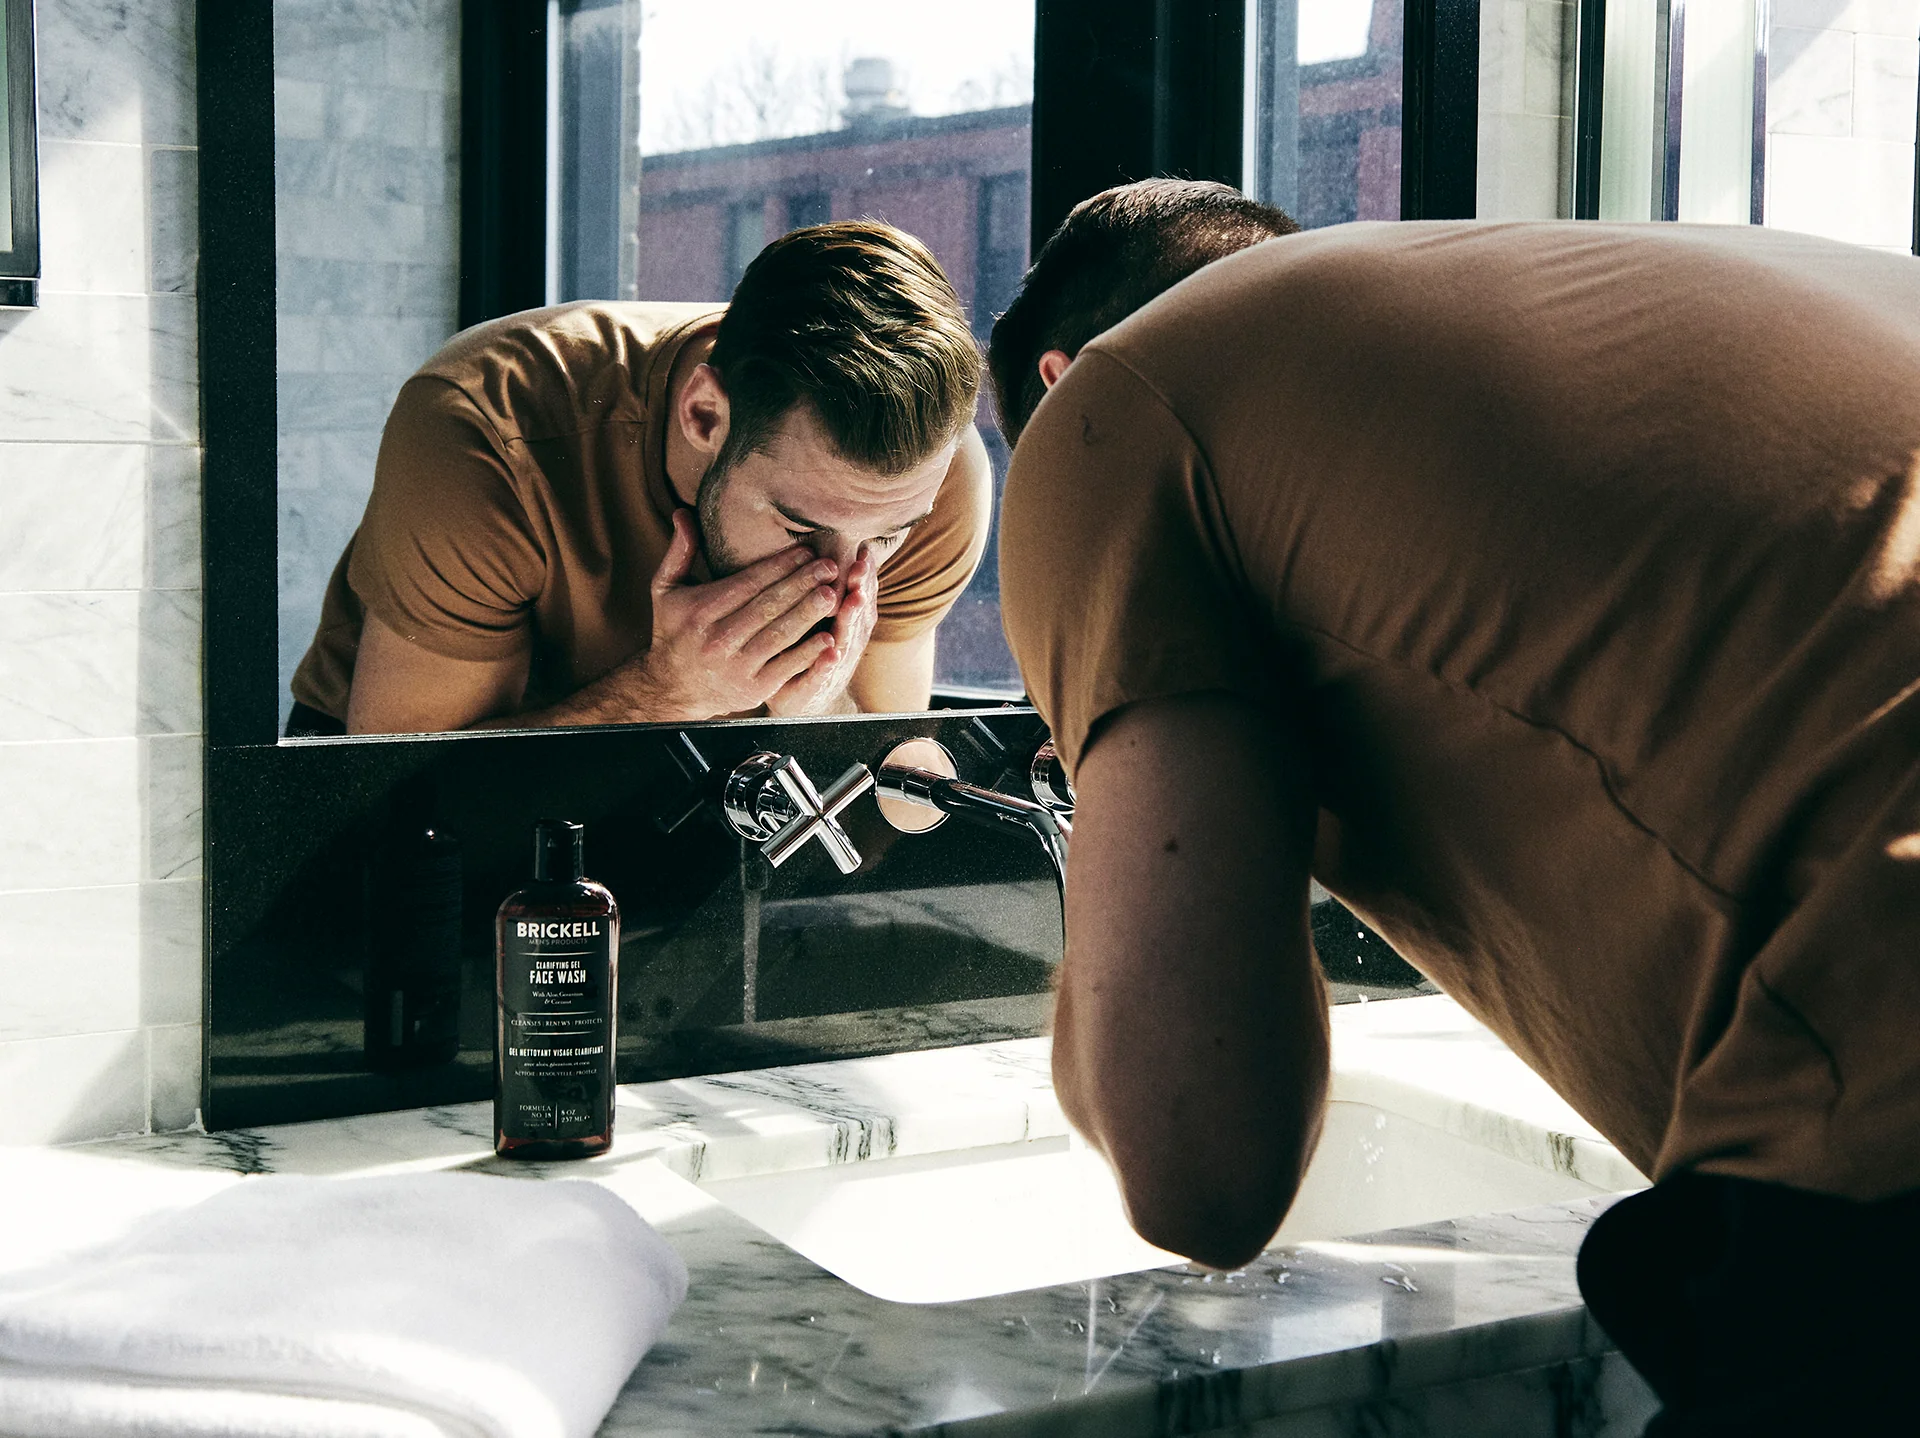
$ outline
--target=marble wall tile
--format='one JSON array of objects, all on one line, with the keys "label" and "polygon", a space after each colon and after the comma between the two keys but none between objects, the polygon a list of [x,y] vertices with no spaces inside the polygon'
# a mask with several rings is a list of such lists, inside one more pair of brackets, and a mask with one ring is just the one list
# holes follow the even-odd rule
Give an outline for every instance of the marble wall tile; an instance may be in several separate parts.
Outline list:
[{"label": "marble wall tile", "polygon": [[1904,37],[1920,34],[1920,0],[1773,0],[1773,20],[1775,25],[1819,30],[1826,29]]},{"label": "marble wall tile", "polygon": [[1526,114],[1568,116],[1572,113],[1571,75],[1568,61],[1571,49],[1570,35],[1574,6],[1553,0],[1534,0],[1527,5],[1524,62],[1524,81],[1521,108]]},{"label": "marble wall tile", "polygon": [[198,1126],[201,1090],[202,1034],[198,1023],[149,1029],[149,1126],[152,1132],[172,1132]]},{"label": "marble wall tile", "polygon": [[146,153],[139,145],[51,140],[41,145],[41,166],[43,294],[61,291],[144,295],[148,289],[148,228],[145,175]]},{"label": "marble wall tile", "polygon": [[1860,138],[1914,143],[1917,106],[1920,102],[1920,42],[1913,38],[1862,34],[1855,38],[1853,117],[1853,134]]},{"label": "marble wall tile", "polygon": [[148,1122],[148,1042],[145,1030],[135,1029],[115,1032],[14,1040],[0,1043],[0,1128],[0,1143],[56,1144],[146,1130]]},{"label": "marble wall tile", "polygon": [[88,441],[111,440],[146,441],[153,433],[149,304],[145,298],[49,294],[35,311],[0,313],[0,434],[9,439]]},{"label": "marble wall tile", "polygon": [[158,443],[197,443],[200,438],[198,351],[198,301],[193,294],[157,294],[149,297],[150,405],[152,439]]},{"label": "marble wall tile", "polygon": [[154,293],[191,293],[197,290],[198,260],[198,153],[194,149],[159,148],[149,151],[150,287]]},{"label": "marble wall tile", "polygon": [[140,885],[136,951],[138,956],[138,1022],[148,1026],[199,1022],[202,1015],[201,937],[203,886],[197,879]]},{"label": "marble wall tile", "polygon": [[191,295],[133,296],[52,293],[35,310],[0,313],[0,439],[42,441],[190,441],[198,438],[198,388],[195,301]]},{"label": "marble wall tile", "polygon": [[[326,133],[326,85],[320,80],[301,80],[284,75],[276,76],[274,126],[276,139],[322,139]],[[276,60],[285,60],[285,55],[277,54]]]},{"label": "marble wall tile", "polygon": [[138,687],[138,733],[198,735],[202,730],[201,661],[201,593],[196,590],[150,590],[140,595]]},{"label": "marble wall tile", "polygon": [[144,829],[144,877],[152,882],[196,878],[200,875],[203,850],[203,790],[202,767],[203,736],[196,734],[154,735],[143,740],[144,790],[142,802]]},{"label": "marble wall tile", "polygon": [[88,887],[137,883],[143,870],[139,741],[132,738],[119,739],[0,744],[0,794],[6,795],[7,822],[0,826],[0,890]]},{"label": "marble wall tile", "polygon": [[1903,249],[1911,245],[1914,154],[1912,145],[1872,140],[1775,134],[1770,137],[1767,176],[1766,220],[1771,227],[1807,232],[1853,243]]},{"label": "marble wall tile", "polygon": [[1517,113],[1524,108],[1526,74],[1527,0],[1490,0],[1481,7],[1479,90],[1480,111],[1482,115]]},{"label": "marble wall tile", "polygon": [[0,600],[0,741],[111,738],[137,732],[141,595],[127,591],[10,594]]},{"label": "marble wall tile", "polygon": [[170,445],[147,448],[146,584],[152,588],[183,589],[201,587],[201,451],[197,446]]},{"label": "marble wall tile", "polygon": [[423,206],[398,204],[342,206],[330,197],[289,195],[276,203],[277,251],[281,256],[354,261],[403,253],[418,254],[424,249],[427,232],[426,214]]},{"label": "marble wall tile", "polygon": [[0,894],[0,995],[0,1042],[29,1038],[136,1028],[141,1023],[141,886],[123,885],[105,888],[44,890]]},{"label": "marble wall tile", "polygon": [[1767,86],[1767,126],[1770,133],[1839,136],[1852,134],[1855,44],[1856,36],[1836,30],[1808,30],[1777,26],[1772,29]]},{"label": "marble wall tile", "polygon": [[1561,214],[1567,121],[1552,116],[1505,115],[1480,119],[1476,213],[1483,218],[1516,219],[1551,219]]},{"label": "marble wall tile", "polygon": [[144,569],[143,512],[146,501],[148,449],[138,444],[0,444],[0,530],[7,538],[0,546],[0,592],[138,588]]},{"label": "marble wall tile", "polygon": [[175,145],[195,144],[194,0],[38,0],[37,35],[40,122],[42,139],[80,139]]}]

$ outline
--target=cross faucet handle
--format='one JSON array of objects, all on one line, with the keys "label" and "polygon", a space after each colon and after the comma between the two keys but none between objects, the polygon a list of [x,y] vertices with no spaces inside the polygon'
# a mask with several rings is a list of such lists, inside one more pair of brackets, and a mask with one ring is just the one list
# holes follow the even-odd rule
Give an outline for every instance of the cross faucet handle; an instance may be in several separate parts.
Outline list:
[{"label": "cross faucet handle", "polygon": [[724,810],[735,833],[760,845],[761,852],[773,866],[780,867],[811,839],[819,839],[842,874],[851,874],[859,868],[862,858],[837,819],[845,808],[874,785],[874,777],[865,765],[855,763],[832,784],[824,795],[818,792],[796,758],[761,751],[750,756],[733,770],[725,785]]}]

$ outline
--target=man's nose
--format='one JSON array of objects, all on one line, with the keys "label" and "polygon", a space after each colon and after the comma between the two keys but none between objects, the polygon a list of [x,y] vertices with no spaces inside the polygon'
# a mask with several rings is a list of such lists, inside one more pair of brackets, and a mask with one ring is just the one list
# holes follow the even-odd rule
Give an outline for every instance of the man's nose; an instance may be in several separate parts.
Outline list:
[{"label": "man's nose", "polygon": [[834,583],[836,590],[845,593],[847,575],[858,558],[862,542],[835,535],[817,540],[813,546],[819,557],[833,560],[838,567]]}]

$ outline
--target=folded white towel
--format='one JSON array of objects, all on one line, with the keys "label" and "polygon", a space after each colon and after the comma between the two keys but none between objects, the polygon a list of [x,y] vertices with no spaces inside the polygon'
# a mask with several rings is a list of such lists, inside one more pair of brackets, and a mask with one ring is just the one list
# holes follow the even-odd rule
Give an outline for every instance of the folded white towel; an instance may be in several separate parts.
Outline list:
[{"label": "folded white towel", "polygon": [[0,1277],[0,1432],[11,1438],[502,1438],[588,1438],[686,1293],[687,1269],[663,1239],[622,1200],[594,1184],[433,1173],[356,1179],[269,1177],[245,1181],[190,1207],[155,1216],[112,1243],[33,1272]]}]

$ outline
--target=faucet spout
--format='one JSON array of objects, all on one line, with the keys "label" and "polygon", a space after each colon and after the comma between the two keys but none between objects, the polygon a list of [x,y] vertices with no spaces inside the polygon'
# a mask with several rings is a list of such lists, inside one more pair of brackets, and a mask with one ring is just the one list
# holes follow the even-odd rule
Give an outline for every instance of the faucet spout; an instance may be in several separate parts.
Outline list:
[{"label": "faucet spout", "polygon": [[877,791],[881,796],[988,825],[1010,824],[1024,829],[1038,839],[1052,863],[1064,902],[1067,854],[1072,829],[1068,819],[1041,804],[975,785],[916,766],[883,764],[877,780]]}]

